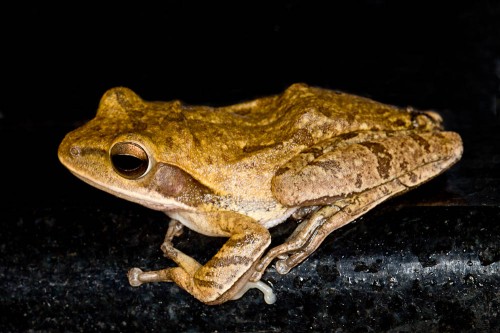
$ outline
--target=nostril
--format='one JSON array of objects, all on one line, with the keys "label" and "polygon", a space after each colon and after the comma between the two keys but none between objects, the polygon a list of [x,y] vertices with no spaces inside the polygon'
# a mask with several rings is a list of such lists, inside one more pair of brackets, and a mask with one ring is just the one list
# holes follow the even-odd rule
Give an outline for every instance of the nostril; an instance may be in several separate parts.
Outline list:
[{"label": "nostril", "polygon": [[79,156],[81,152],[81,149],[79,147],[75,146],[74,146],[70,148],[70,154],[73,156]]}]

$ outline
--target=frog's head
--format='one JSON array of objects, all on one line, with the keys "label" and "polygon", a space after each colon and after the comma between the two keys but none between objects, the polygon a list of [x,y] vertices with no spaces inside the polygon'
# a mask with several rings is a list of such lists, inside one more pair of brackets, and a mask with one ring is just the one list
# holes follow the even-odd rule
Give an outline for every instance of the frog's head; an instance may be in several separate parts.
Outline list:
[{"label": "frog's head", "polygon": [[210,190],[202,185],[180,168],[166,161],[164,152],[165,144],[159,146],[157,133],[162,121],[169,117],[175,117],[176,102],[164,103],[158,109],[158,104],[145,102],[133,92],[126,88],[120,87],[109,90],[101,99],[96,117],[84,125],[67,134],[59,147],[58,156],[62,164],[79,178],[93,186],[117,196],[157,210],[190,209],[210,194]]}]

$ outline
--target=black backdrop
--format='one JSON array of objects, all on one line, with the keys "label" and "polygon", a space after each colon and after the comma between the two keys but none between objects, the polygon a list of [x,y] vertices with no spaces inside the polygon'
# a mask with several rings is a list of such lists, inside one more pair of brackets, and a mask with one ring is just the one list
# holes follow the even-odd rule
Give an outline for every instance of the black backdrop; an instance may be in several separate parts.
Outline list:
[{"label": "black backdrop", "polygon": [[179,98],[187,102],[220,104],[277,92],[297,81],[354,92],[397,104],[410,104],[425,108],[477,108],[477,100],[492,93],[496,89],[493,71],[498,50],[498,6],[494,2],[480,1],[472,5],[455,4],[441,7],[416,1],[370,1],[321,3],[304,1],[280,1],[265,5],[214,3],[195,4],[189,1],[170,1],[160,7],[144,5],[106,7],[69,5],[63,6],[32,5],[3,10],[2,29],[3,87],[2,110],[9,117],[31,117],[35,119],[78,119],[91,116],[98,99],[105,89],[118,85],[128,85],[146,98],[166,100]]}]

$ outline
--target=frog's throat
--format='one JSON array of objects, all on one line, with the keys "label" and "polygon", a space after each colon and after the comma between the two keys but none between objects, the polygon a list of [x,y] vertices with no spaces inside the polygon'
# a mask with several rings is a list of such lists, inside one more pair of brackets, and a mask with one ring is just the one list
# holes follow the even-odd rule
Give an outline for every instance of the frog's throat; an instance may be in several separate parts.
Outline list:
[{"label": "frog's throat", "polygon": [[67,168],[78,178],[88,184],[103,191],[120,198],[143,205],[144,206],[151,209],[161,211],[166,211],[179,209],[188,210],[193,210],[193,208],[179,202],[161,197],[153,197],[149,194],[143,194],[131,191],[124,190],[123,188],[110,186],[109,184],[104,184],[86,177],[85,177],[69,167]]}]

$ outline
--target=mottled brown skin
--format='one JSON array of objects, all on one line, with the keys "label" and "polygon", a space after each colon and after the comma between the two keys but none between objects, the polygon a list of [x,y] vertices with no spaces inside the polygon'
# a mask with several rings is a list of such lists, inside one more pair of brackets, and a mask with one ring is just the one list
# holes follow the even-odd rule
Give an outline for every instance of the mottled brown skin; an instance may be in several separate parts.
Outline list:
[{"label": "mottled brown skin", "polygon": [[[128,273],[131,285],[157,281],[173,281],[204,303],[216,304],[240,297],[248,287],[259,287],[268,297],[271,293],[259,279],[269,264],[277,257],[276,268],[281,273],[285,273],[309,256],[332,231],[352,221],[381,202],[435,177],[461,158],[462,144],[458,133],[442,131],[440,116],[433,112],[423,112],[386,105],[361,97],[295,83],[282,94],[224,107],[189,106],[178,102],[145,102],[127,88],[112,88],[103,96],[95,118],[66,136],[59,148],[59,159],[70,171],[89,184],[120,197],[166,213],[172,220],[161,250],[179,266],[149,273],[134,268]],[[174,248],[171,241],[182,232],[182,224],[205,235],[229,237],[228,241],[212,259],[203,265]],[[271,239],[268,229],[286,220],[293,215],[301,218],[301,224],[285,243],[265,252]],[[122,155],[133,156],[139,167],[135,169],[122,166],[119,162]]]}]

